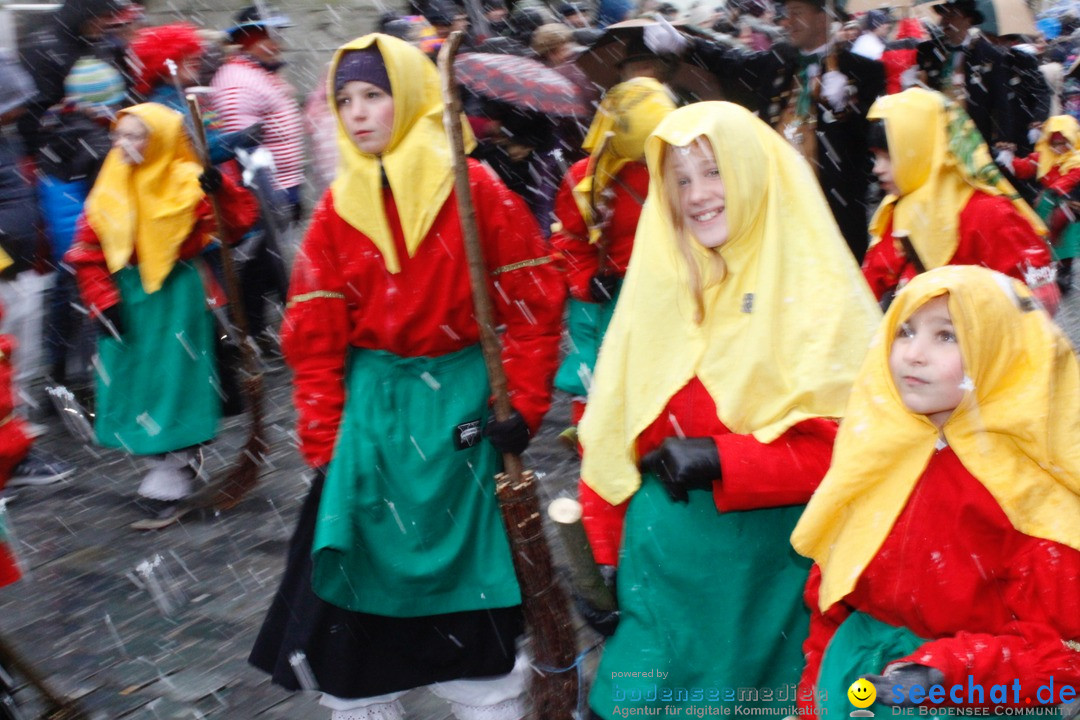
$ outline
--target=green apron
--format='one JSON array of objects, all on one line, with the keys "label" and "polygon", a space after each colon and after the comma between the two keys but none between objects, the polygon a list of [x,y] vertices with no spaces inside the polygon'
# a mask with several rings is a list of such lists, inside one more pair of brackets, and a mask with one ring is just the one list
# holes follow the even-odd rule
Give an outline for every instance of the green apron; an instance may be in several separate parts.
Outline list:
[{"label": "green apron", "polygon": [[[1069,223],[1063,230],[1055,243],[1051,247],[1054,261],[1073,258],[1080,256],[1080,220]],[[1045,191],[1038,198],[1036,205],[1036,211],[1042,220],[1049,225],[1051,215],[1059,203],[1055,198],[1056,193]]]},{"label": "green apron", "polygon": [[[887,663],[910,654],[927,642],[905,628],[888,625],[863,612],[853,612],[837,629],[825,651],[819,672],[816,697],[818,708],[826,708],[826,717],[844,717],[856,708],[848,701],[847,691],[851,684],[864,675],[881,674]],[[892,709],[876,701],[868,710],[874,711],[876,717],[893,717]],[[919,715],[922,719],[936,717],[932,715]]]},{"label": "green apron", "polygon": [[[312,585],[316,594],[327,602],[352,611],[397,617],[412,617],[518,605],[521,601],[507,539],[495,497],[494,475],[502,468],[497,451],[478,435],[487,418],[490,390],[480,347],[474,346],[441,357],[401,357],[384,351],[352,349],[346,368],[346,405],[320,503],[312,551],[313,564]],[[476,420],[474,445],[457,450],[458,427]]]},{"label": "green apron", "polygon": [[106,334],[98,342],[100,366],[97,379],[95,431],[100,445],[123,449],[138,455],[163,453],[213,440],[221,414],[221,400],[217,388],[213,338],[214,328],[199,271],[188,262],[178,262],[159,290],[149,295],[144,291],[137,268],[126,267],[113,276],[121,297],[120,307],[123,325],[123,344]]},{"label": "green apron", "polygon": [[556,388],[572,395],[587,396],[599,350],[613,314],[621,288],[621,283],[611,302],[597,303],[571,299],[567,302],[567,327],[570,340],[569,350],[558,370],[554,382]]},{"label": "green apron", "polygon": [[590,696],[590,707],[603,718],[624,717],[629,710],[679,708],[679,717],[691,716],[693,707],[795,707],[796,688],[803,666],[802,643],[807,634],[809,615],[801,599],[810,564],[790,547],[789,536],[804,506],[794,506],[718,514],[711,492],[691,492],[688,505],[672,501],[653,475],[645,475],[627,510],[617,583],[621,619],[615,633],[606,643]]}]

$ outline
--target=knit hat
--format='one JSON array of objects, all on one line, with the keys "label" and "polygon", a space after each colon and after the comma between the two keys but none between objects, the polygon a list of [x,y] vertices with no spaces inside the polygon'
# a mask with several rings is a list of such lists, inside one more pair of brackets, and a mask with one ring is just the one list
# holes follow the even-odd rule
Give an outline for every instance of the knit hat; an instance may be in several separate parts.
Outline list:
[{"label": "knit hat", "polygon": [[99,110],[115,109],[126,99],[126,88],[122,77],[116,69],[104,61],[93,57],[83,57],[75,63],[64,82],[65,96],[68,100]]},{"label": "knit hat", "polygon": [[166,61],[170,59],[178,63],[191,56],[200,56],[203,50],[203,42],[196,26],[186,23],[171,24],[140,29],[136,34],[129,47],[131,53],[137,60],[137,80],[135,90],[138,94],[145,97],[161,82],[168,82],[170,76]]},{"label": "knit hat", "polygon": [[378,87],[387,93],[392,95],[392,91],[387,71],[382,55],[375,46],[361,50],[347,51],[341,58],[337,66],[334,81],[335,91],[340,91],[345,84],[352,81],[358,81],[367,82]]}]

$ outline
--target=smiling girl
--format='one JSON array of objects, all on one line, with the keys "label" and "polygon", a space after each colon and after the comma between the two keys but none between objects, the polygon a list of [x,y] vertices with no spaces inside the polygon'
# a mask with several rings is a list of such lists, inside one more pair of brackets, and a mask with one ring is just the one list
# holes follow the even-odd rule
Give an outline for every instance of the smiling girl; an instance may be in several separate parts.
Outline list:
[{"label": "smiling girl", "polygon": [[[678,109],[663,120],[645,145],[651,179],[622,293],[598,360],[596,379],[581,428],[583,455],[581,495],[587,531],[597,562],[617,567],[618,628],[607,642],[590,697],[592,712],[603,718],[616,717],[632,698],[653,710],[723,705],[710,688],[783,688],[798,678],[808,620],[800,598],[808,567],[790,552],[788,533],[827,468],[833,436],[854,375],[879,313],[806,162],[776,133],[745,109],[729,103],[703,103]],[[701,696],[675,698],[678,688],[700,690]],[[772,704],[777,698],[759,697],[747,705]]]},{"label": "smiling girl", "polygon": [[805,596],[813,612],[801,696],[813,693],[830,715],[849,712],[844,691],[863,674],[876,686],[878,704],[908,704],[911,687],[938,685],[1009,685],[1008,702],[1038,708],[1037,688],[1052,676],[1058,686],[1080,683],[1080,486],[1080,366],[1068,341],[1021,282],[984,268],[959,266],[934,269],[912,280],[890,307],[852,392],[828,472],[791,536],[795,549],[816,562]]}]

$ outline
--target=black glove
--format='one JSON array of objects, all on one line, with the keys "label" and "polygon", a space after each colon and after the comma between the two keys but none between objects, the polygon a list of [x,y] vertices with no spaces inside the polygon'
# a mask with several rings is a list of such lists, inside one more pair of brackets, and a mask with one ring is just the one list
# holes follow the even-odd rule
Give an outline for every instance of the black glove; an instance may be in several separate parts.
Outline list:
[{"label": "black glove", "polygon": [[[619,622],[620,616],[619,610],[601,610],[595,607],[586,600],[575,593],[574,598],[575,604],[582,617],[593,630],[605,637],[613,636]],[[599,569],[605,584],[615,597],[616,591],[616,567],[611,565],[600,565]]]},{"label": "black glove", "polygon": [[610,274],[600,274],[598,273],[591,278],[589,282],[589,290],[591,298],[598,303],[610,302],[614,297],[617,291],[620,278],[618,275]]},{"label": "black glove", "polygon": [[531,433],[522,415],[515,410],[508,419],[499,422],[492,416],[484,427],[483,435],[488,438],[494,447],[501,453],[520,454],[527,448],[531,438]]},{"label": "black glove", "polygon": [[[913,663],[889,669],[884,675],[867,675],[862,677],[874,685],[877,694],[876,702],[889,706],[910,707],[920,704],[911,701],[910,692],[912,687],[918,685],[923,689],[924,695],[932,685],[943,685],[945,678],[943,673],[935,668]],[[903,696],[902,702],[897,703],[894,694],[894,689],[899,685]]]},{"label": "black glove", "polygon": [[257,122],[245,128],[232,134],[229,144],[235,150],[243,149],[249,151],[257,147],[261,144],[264,128],[263,123]]},{"label": "black glove", "polygon": [[221,171],[212,166],[206,168],[199,177],[199,184],[203,191],[208,195],[216,194],[222,188],[223,182],[223,177]]},{"label": "black glove", "polygon": [[107,336],[112,337],[119,340],[124,334],[124,325],[120,305],[117,303],[103,310],[99,310],[96,319],[98,323],[100,331]]},{"label": "black glove", "polygon": [[709,437],[698,437],[694,438],[667,438],[658,449],[647,454],[640,462],[640,470],[655,473],[662,482],[670,497],[677,502],[689,502],[688,490],[698,489],[711,491],[714,481],[719,480],[721,475],[721,467],[718,449],[713,439]]}]

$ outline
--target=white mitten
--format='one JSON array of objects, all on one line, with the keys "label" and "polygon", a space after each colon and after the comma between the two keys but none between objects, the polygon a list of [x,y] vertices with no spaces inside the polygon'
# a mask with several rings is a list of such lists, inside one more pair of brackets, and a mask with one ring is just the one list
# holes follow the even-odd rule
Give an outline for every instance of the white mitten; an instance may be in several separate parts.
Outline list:
[{"label": "white mitten", "polygon": [[838,71],[828,71],[822,77],[821,91],[824,98],[835,111],[841,111],[846,108],[848,99],[848,78],[842,73]]},{"label": "white mitten", "polygon": [[643,37],[646,47],[656,54],[668,54],[681,55],[690,42],[662,16],[658,14],[654,16],[655,24],[644,26]]}]

